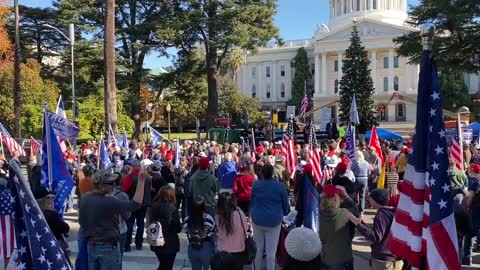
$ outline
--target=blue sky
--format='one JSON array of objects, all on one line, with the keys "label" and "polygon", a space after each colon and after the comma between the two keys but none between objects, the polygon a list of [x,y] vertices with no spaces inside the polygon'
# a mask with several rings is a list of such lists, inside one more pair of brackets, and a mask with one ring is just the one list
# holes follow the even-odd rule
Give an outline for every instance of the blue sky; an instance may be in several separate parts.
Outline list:
[{"label": "blue sky", "polygon": [[[329,24],[329,0],[278,0],[278,7],[277,14],[275,18],[275,23],[280,30],[281,37],[285,40],[306,39],[311,38],[315,30],[315,25],[322,23]],[[171,61],[164,57],[160,58],[157,54],[153,53],[146,58],[145,67],[152,69],[160,67],[166,67],[170,65]],[[46,7],[51,5],[52,0],[18,0],[21,5]],[[417,5],[420,0],[408,0],[408,5]],[[174,53],[174,50],[170,50],[169,53]]]}]

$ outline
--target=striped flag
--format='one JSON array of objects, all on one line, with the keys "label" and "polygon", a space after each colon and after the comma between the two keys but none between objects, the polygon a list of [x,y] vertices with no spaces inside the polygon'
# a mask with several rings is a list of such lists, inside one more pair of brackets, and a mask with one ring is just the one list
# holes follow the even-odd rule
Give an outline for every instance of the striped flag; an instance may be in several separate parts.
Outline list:
[{"label": "striped flag", "polygon": [[15,237],[13,213],[13,204],[14,202],[10,192],[7,188],[3,190],[0,190],[0,262],[6,262],[8,257],[10,258],[15,247]]},{"label": "striped flag", "polygon": [[424,50],[423,54],[418,93],[417,116],[413,149],[408,160],[405,176],[400,188],[400,197],[388,241],[389,247],[393,254],[406,259],[412,267],[440,270],[457,270],[461,269],[459,260],[457,235],[453,207],[453,201],[450,189],[449,165],[441,99],[436,65],[432,59],[431,50]]},{"label": "striped flag", "polygon": [[323,177],[321,163],[321,156],[318,147],[318,143],[316,137],[315,131],[315,127],[313,121],[310,122],[309,139],[310,150],[309,153],[309,159],[313,169],[312,171],[314,180],[319,184],[321,183]]},{"label": "striped flag", "polygon": [[326,166],[324,170],[323,171],[323,176],[324,176],[322,181],[322,185],[324,185],[326,184],[332,179],[335,172],[335,168],[327,166]]},{"label": "striped flag", "polygon": [[13,155],[15,151],[19,151],[21,157],[22,156],[26,156],[26,152],[25,151],[20,144],[18,144],[16,140],[12,137],[11,136],[7,129],[0,123],[0,126],[1,138],[3,142],[11,154]]},{"label": "striped flag", "polygon": [[464,161],[463,156],[463,146],[462,139],[463,137],[462,130],[460,122],[460,117],[457,118],[457,123],[458,141],[456,138],[452,138],[451,143],[450,153],[450,157],[454,159],[457,169],[463,171],[463,165]]},{"label": "striped flag", "polygon": [[31,136],[30,146],[31,152],[31,156],[33,156],[37,155],[37,152],[38,154],[40,150],[41,152],[41,143],[36,140],[32,137]]},{"label": "striped flag", "polygon": [[290,173],[290,177],[293,179],[296,169],[297,159],[294,142],[295,138],[294,137],[294,133],[293,118],[289,118],[291,119],[288,122],[287,129],[285,133],[283,134],[282,145],[282,151],[285,157],[286,165],[287,169]]},{"label": "striped flag", "polygon": [[306,83],[305,81],[304,96],[301,102],[300,115],[301,117],[305,118],[307,110],[308,110],[309,102],[307,92]]},{"label": "striped flag", "polygon": [[6,136],[11,137],[11,136],[7,129],[6,129],[2,123],[0,123],[0,133]]}]

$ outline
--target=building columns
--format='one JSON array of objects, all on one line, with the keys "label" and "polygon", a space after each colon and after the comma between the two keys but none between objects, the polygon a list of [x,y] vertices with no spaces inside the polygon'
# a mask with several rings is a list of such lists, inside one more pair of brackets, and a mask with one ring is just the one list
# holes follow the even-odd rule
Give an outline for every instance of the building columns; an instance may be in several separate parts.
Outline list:
[{"label": "building columns", "polygon": [[327,54],[326,52],[322,52],[322,67],[321,69],[322,75],[321,79],[322,87],[321,91],[322,95],[326,95],[327,93]]},{"label": "building columns", "polygon": [[342,78],[343,72],[342,70],[343,66],[343,54],[342,56],[343,51],[338,51],[337,54],[338,63],[338,67],[337,78],[339,83],[339,85]]},{"label": "building columns", "polygon": [[388,86],[388,90],[389,92],[394,90],[394,50],[395,49],[391,48],[389,50],[389,75]]},{"label": "building columns", "polygon": [[369,10],[373,9],[373,0],[365,0],[368,1],[368,9],[366,10]]},{"label": "building columns", "polygon": [[321,70],[320,65],[320,54],[315,54],[315,65],[314,82],[315,86],[314,91],[314,95],[315,97],[319,96],[319,95],[321,91],[320,86],[321,81],[320,72],[324,73],[323,72],[323,67]]},{"label": "building columns", "polygon": [[373,82],[373,85],[376,90],[377,88],[377,53],[375,49],[374,48],[371,52],[371,74]]}]

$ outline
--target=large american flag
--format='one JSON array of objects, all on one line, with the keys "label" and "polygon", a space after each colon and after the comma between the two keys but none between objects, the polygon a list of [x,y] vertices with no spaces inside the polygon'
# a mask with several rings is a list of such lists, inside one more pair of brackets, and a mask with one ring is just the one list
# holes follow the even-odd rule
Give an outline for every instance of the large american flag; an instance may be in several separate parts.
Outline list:
[{"label": "large american flag", "polygon": [[13,209],[13,199],[9,190],[8,189],[0,190],[0,261],[6,262],[8,257],[10,258],[15,247],[15,234],[14,230]]},{"label": "large american flag", "polygon": [[322,180],[323,177],[321,163],[321,156],[318,147],[318,143],[316,137],[315,131],[315,127],[313,121],[310,122],[309,139],[310,150],[309,153],[309,159],[311,164],[313,168],[312,173],[313,171],[313,177],[316,182],[316,183],[320,184]]},{"label": "large american flag", "polygon": [[293,120],[292,116],[288,122],[288,123],[286,132],[284,132],[282,140],[282,150],[283,154],[285,157],[286,167],[287,169],[290,173],[290,177],[293,178],[295,174],[297,162],[297,158],[296,154],[294,140],[295,140],[294,133],[294,129]]},{"label": "large american flag", "polygon": [[11,154],[13,155],[14,151],[19,151],[20,155],[22,156],[26,156],[26,152],[25,151],[16,141],[10,134],[6,128],[0,122],[0,126],[1,138],[3,142]]},{"label": "large american flag", "polygon": [[303,98],[301,102],[300,115],[301,117],[305,118],[307,110],[308,110],[309,102],[307,92],[306,85],[306,81],[305,84],[304,94]]},{"label": "large american flag", "polygon": [[428,269],[442,270],[447,269],[452,270],[461,269],[460,266],[457,245],[457,236],[453,210],[453,203],[450,188],[449,166],[441,99],[436,65],[431,58],[430,50],[425,50],[423,54],[422,67],[420,75],[417,109],[417,117],[413,148],[409,158],[403,183],[401,185],[399,202],[389,237],[389,246],[392,252],[398,256],[407,260],[412,266],[418,268],[424,266]]},{"label": "large american flag", "polygon": [[16,260],[17,269],[24,270],[37,270],[51,269],[66,270],[71,269],[67,261],[64,253],[49,227],[32,194],[27,186],[27,181],[21,173],[20,168],[17,164],[13,164],[10,168],[11,191],[14,199],[15,225],[15,232],[18,256]]},{"label": "large american flag", "polygon": [[458,116],[457,123],[458,139],[453,137],[451,141],[450,156],[455,160],[455,164],[458,169],[462,171],[464,170],[463,165],[464,161],[463,156],[463,147],[462,138],[463,138],[461,125],[460,123],[460,119]]}]

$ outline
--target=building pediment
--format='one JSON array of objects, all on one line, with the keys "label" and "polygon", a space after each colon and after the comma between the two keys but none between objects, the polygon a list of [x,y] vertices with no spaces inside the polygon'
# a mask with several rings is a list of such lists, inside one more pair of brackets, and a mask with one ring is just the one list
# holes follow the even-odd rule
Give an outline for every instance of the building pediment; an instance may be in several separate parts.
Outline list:
[{"label": "building pediment", "polygon": [[[357,23],[357,27],[359,31],[361,39],[376,38],[380,38],[383,36],[387,37],[400,36],[408,33],[416,29],[412,28],[403,26],[398,26],[371,20],[365,19]],[[318,42],[331,41],[342,41],[347,40],[351,37],[351,33],[353,29],[353,21],[352,24],[332,32],[325,31],[325,27],[318,29],[314,39]]]}]

